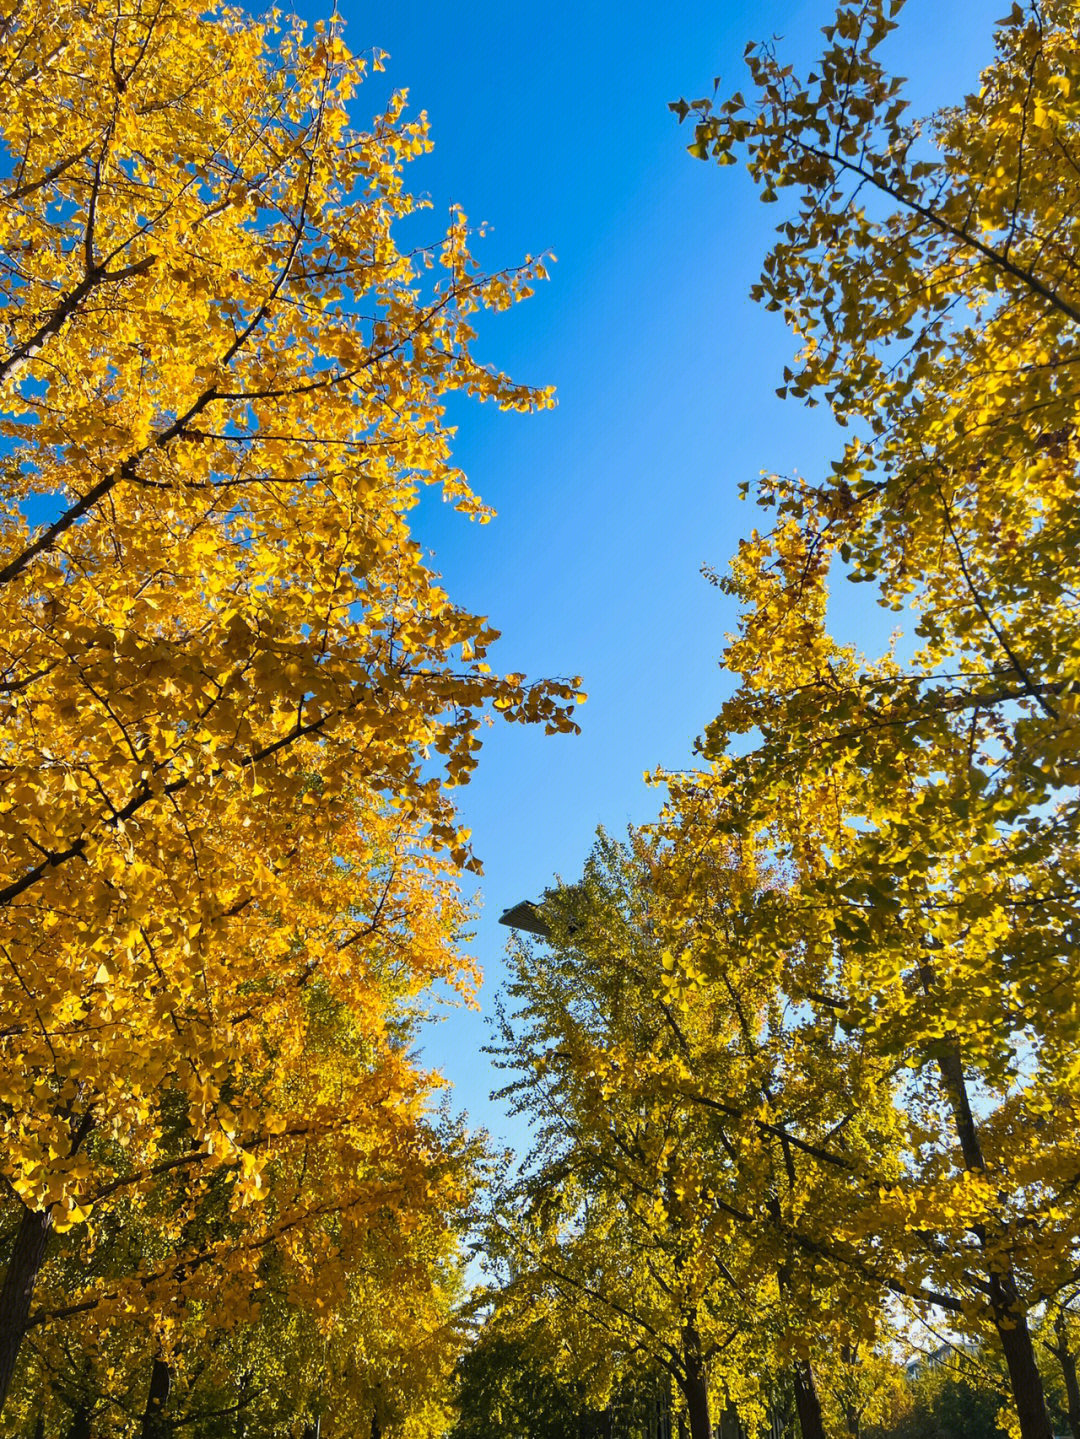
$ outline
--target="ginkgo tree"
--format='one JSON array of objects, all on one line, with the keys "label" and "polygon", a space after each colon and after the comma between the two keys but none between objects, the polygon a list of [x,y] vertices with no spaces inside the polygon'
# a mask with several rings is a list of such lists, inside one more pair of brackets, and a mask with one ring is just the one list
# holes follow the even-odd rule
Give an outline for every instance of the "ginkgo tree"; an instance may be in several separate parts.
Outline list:
[{"label": "ginkgo tree", "polygon": [[[786,204],[756,295],[786,318],[802,346],[784,377],[784,394],[826,404],[852,434],[829,473],[815,482],[768,476],[756,492],[772,527],[745,540],[723,586],[741,603],[741,627],[725,658],[740,687],[705,735],[706,771],[675,786],[674,805],[696,835],[747,834],[774,856],[783,874],[761,942],[784,950],[788,986],[803,1003],[909,1070],[904,1182],[884,1185],[865,1173],[865,1209],[850,1235],[868,1258],[887,1254],[910,1292],[927,1281],[953,1304],[956,1323],[997,1333],[1023,1439],[1048,1439],[1050,1428],[1031,1336],[1033,1315],[1074,1277],[1080,1246],[1077,1131],[1078,1015],[1074,978],[1077,923],[1077,499],[1080,186],[1080,10],[1069,0],[1016,4],[997,26],[995,56],[971,95],[926,121],[915,121],[881,51],[902,6],[873,0],[839,5],[818,64],[803,80],[770,44],[747,51],[753,92],[675,105],[696,126],[692,153],[727,164],[744,156],[765,200]],[[866,659],[830,632],[829,583],[845,575],[899,615],[916,652]]]},{"label": "ginkgo tree", "polygon": [[693,1439],[707,1439],[712,1430],[720,1354],[733,1360],[743,1347],[747,1307],[739,1286],[721,1294],[722,1273],[739,1270],[740,1258],[731,1248],[715,1263],[723,1218],[700,1193],[706,1115],[693,1115],[657,1080],[658,1054],[670,1038],[653,991],[660,985],[648,932],[644,849],[633,856],[602,836],[580,884],[550,893],[542,909],[548,936],[542,944],[518,944],[512,958],[512,977],[492,1053],[511,1080],[503,1096],[533,1125],[535,1144],[519,1172],[496,1191],[485,1245],[498,1324],[512,1333],[541,1326],[552,1335],[553,1367],[588,1381],[594,1406],[607,1404],[613,1386],[642,1371],[666,1373]]},{"label": "ginkgo tree", "polygon": [[[455,390],[521,410],[551,402],[474,358],[471,316],[526,296],[543,263],[488,278],[472,262],[466,218],[456,210],[426,249],[399,250],[394,225],[419,207],[404,188],[403,164],[429,147],[425,119],[406,120],[403,93],[364,131],[347,113],[367,64],[346,50],[337,22],[314,26],[173,0],[127,6],[17,0],[0,21],[0,705],[0,1012],[2,1183],[16,1217],[0,1301],[0,1396],[7,1392],[52,1234],[89,1222],[120,1193],[140,1197],[173,1165],[193,1177],[226,1170],[237,1224],[266,1194],[276,1151],[319,1152],[345,1186],[334,1202],[343,1215],[383,1146],[401,1141],[420,1180],[425,1082],[389,1040],[394,1005],[436,977],[467,983],[456,946],[461,914],[448,886],[471,855],[446,790],[470,776],[484,710],[568,729],[575,686],[492,674],[485,655],[496,632],[448,598],[407,527],[420,484],[433,484],[466,516],[488,517],[451,460],[443,397]],[[317,1046],[305,998],[317,982],[350,1011],[359,1050],[347,1081],[303,1094],[288,1087]]]},{"label": "ginkgo tree", "polygon": [[888,1325],[889,1284],[849,1244],[853,1174],[870,1167],[882,1178],[902,1173],[889,1065],[808,1014],[786,993],[771,949],[753,940],[775,879],[730,839],[696,848],[686,830],[660,824],[621,847],[602,835],[579,883],[549,891],[541,910],[548,941],[518,951],[494,1054],[515,1079],[505,1093],[534,1124],[535,1150],[497,1197],[487,1251],[505,1267],[494,1299],[504,1323],[547,1315],[570,1372],[610,1376],[645,1362],[672,1375],[694,1439],[707,1436],[716,1417],[735,1410],[747,1424],[762,1420],[780,1387],[790,1389],[804,1439],[825,1435],[821,1378],[850,1395],[848,1354],[871,1354]]},{"label": "ginkgo tree", "polygon": [[[58,1238],[38,1284],[36,1313],[5,1415],[9,1432],[30,1435],[38,1422],[58,1434],[83,1415],[96,1435],[164,1435],[189,1425],[208,1436],[234,1433],[238,1423],[252,1439],[316,1423],[326,1435],[386,1432],[418,1438],[446,1429],[451,1369],[463,1340],[454,1312],[461,1280],[460,1234],[474,1181],[475,1146],[441,1124],[416,1126],[411,1158],[372,1146],[365,1175],[328,1171],[325,1145],[308,1144],[303,1154],[276,1156],[266,1168],[266,1197],[255,1216],[231,1210],[228,1174],[219,1168],[196,1204],[179,1170],[160,1176],[156,1187]],[[91,1301],[63,1310],[65,1282]]]}]

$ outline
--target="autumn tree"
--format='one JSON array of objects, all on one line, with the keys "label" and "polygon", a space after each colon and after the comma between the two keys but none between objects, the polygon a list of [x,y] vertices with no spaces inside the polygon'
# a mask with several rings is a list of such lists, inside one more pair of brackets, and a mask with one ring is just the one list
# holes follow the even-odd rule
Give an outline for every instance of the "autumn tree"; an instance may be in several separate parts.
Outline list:
[{"label": "autumn tree", "polygon": [[[543,264],[488,278],[475,269],[462,214],[428,247],[401,252],[394,225],[419,207],[403,187],[403,163],[429,146],[424,118],[407,122],[401,93],[365,132],[351,128],[347,108],[366,70],[333,25],[251,20],[236,10],[165,2],[127,7],[17,0],[0,22],[0,378],[4,445],[0,523],[1,872],[0,1085],[5,1211],[14,1217],[0,1302],[0,1397],[10,1384],[53,1236],[105,1217],[111,1206],[146,1201],[167,1172],[185,1176],[192,1193],[166,1219],[159,1272],[148,1252],[128,1284],[161,1302],[180,1286],[208,1291],[225,1253],[249,1268],[273,1235],[311,1275],[331,1254],[327,1204],[359,1244],[370,1204],[443,1202],[425,1176],[427,1083],[393,1041],[394,1005],[437,977],[464,984],[452,876],[470,857],[446,791],[472,771],[484,710],[567,729],[572,687],[493,675],[485,657],[495,631],[455,605],[437,583],[406,523],[422,482],[478,521],[488,516],[451,460],[442,400],[454,390],[523,410],[550,402],[475,359],[470,316],[524,296]],[[224,1183],[231,1233],[191,1251],[184,1236],[211,1185]],[[318,989],[354,1036],[327,1063],[310,997]],[[104,1302],[69,1268],[70,1294],[47,1297],[46,1313]],[[292,1177],[269,1207],[276,1174]]]},{"label": "autumn tree", "polygon": [[[802,80],[769,44],[748,50],[753,92],[675,106],[696,127],[692,153],[727,164],[744,156],[765,200],[786,204],[756,295],[784,315],[802,346],[785,376],[784,393],[829,407],[852,435],[828,474],[814,482],[768,477],[757,491],[772,527],[745,540],[723,587],[741,603],[741,625],[725,659],[740,688],[706,733],[703,772],[675,785],[674,805],[695,835],[751,834],[783,871],[762,942],[783,948],[790,993],[911,1073],[904,1105],[908,1175],[894,1185],[864,1173],[865,1212],[850,1233],[866,1260],[885,1257],[908,1293],[927,1282],[951,1301],[957,1323],[998,1336],[1023,1439],[1048,1439],[1050,1432],[1030,1318],[1072,1278],[1077,1260],[1077,1008],[1073,971],[1077,913],[1077,459],[1080,179],[1076,158],[1080,14],[1069,0],[1014,6],[996,29],[996,55],[972,95],[925,121],[914,121],[881,53],[900,6],[874,0],[839,5],[816,68]],[[830,633],[829,582],[845,574],[899,616],[916,651],[866,659]]]},{"label": "autumn tree", "polygon": [[543,1317],[565,1372],[589,1377],[595,1404],[605,1404],[613,1385],[644,1366],[665,1370],[677,1387],[694,1439],[711,1434],[709,1362],[740,1338],[740,1321],[728,1314],[712,1286],[720,1278],[708,1250],[720,1215],[703,1226],[694,1211],[702,1176],[693,1127],[707,1125],[659,1085],[649,1085],[651,1049],[665,1044],[666,1030],[654,996],[661,974],[649,940],[643,859],[602,838],[580,884],[550,893],[542,910],[548,936],[541,945],[519,945],[512,959],[513,975],[492,1052],[511,1080],[503,1096],[533,1124],[536,1142],[517,1179],[497,1192],[485,1250],[497,1280],[496,1309],[505,1324],[515,1313],[528,1325]]},{"label": "autumn tree", "polygon": [[599,1439],[608,1432],[607,1415],[587,1405],[582,1381],[571,1377],[560,1379],[549,1362],[550,1356],[543,1345],[533,1345],[521,1336],[513,1338],[502,1336],[495,1325],[481,1325],[459,1363],[455,1387],[455,1420],[451,1433],[454,1439],[484,1439],[493,1432],[520,1435],[525,1439]]},{"label": "autumn tree", "polygon": [[893,1151],[894,1111],[880,1062],[800,1008],[780,987],[771,950],[753,939],[773,880],[730,840],[705,846],[690,859],[683,832],[667,837],[661,824],[622,847],[602,836],[580,882],[549,891],[539,912],[548,939],[518,953],[495,1054],[516,1077],[505,1094],[533,1121],[537,1146],[498,1207],[489,1251],[503,1257],[508,1274],[497,1300],[508,1311],[549,1312],[574,1373],[626,1364],[636,1354],[669,1371],[685,1402],[691,1434],[698,1436],[728,1409],[752,1426],[790,1388],[805,1439],[826,1433],[821,1384],[850,1376],[853,1354],[873,1355],[886,1322],[887,1282],[856,1256],[847,1238],[852,1173],[872,1164],[882,1178],[902,1172]]},{"label": "autumn tree", "polygon": [[[242,1422],[251,1439],[318,1417],[327,1436],[366,1432],[377,1415],[382,1432],[417,1438],[442,1432],[447,1426],[451,1371],[463,1341],[454,1310],[460,1293],[461,1237],[474,1180],[475,1148],[445,1124],[417,1125],[410,1164],[386,1133],[381,1149],[369,1143],[366,1173],[346,1174],[328,1167],[330,1145],[310,1138],[302,1151],[279,1150],[262,1174],[266,1192],[255,1215],[235,1213],[226,1171],[198,1187],[168,1174],[119,1211],[110,1207],[57,1239],[39,1281],[36,1307],[6,1414],[13,1433],[29,1433],[41,1413],[62,1433],[59,1416],[82,1405],[101,1435],[157,1434],[182,1424],[214,1436]],[[67,1284],[86,1297],[81,1306],[58,1307]]]}]

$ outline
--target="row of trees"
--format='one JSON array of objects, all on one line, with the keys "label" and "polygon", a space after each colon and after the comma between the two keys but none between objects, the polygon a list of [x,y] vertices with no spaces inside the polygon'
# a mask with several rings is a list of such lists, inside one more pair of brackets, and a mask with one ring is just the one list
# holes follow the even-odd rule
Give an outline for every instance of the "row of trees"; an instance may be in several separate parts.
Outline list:
[{"label": "row of trees", "polygon": [[470,990],[457,877],[471,859],[448,793],[471,773],[484,711],[567,730],[574,687],[493,674],[485,658],[495,632],[444,593],[407,526],[420,483],[433,484],[466,517],[487,518],[450,456],[443,397],[455,390],[521,410],[550,403],[474,358],[471,316],[522,298],[543,264],[489,278],[475,267],[462,214],[416,251],[398,248],[398,224],[420,208],[404,189],[404,163],[429,148],[424,120],[406,121],[402,94],[363,132],[347,113],[368,64],[345,49],[337,23],[313,26],[185,0],[13,0],[0,17],[0,910],[0,1403],[5,1434],[216,1434],[436,1432],[445,1426],[446,1378],[461,1343],[452,1313],[460,1281],[459,1237],[477,1177],[477,1149],[439,1109],[438,1086],[408,1052],[425,993],[435,981]]},{"label": "row of trees", "polygon": [[[695,920],[692,974],[663,946],[672,918],[662,888],[672,872],[654,834],[635,833],[624,846],[602,836],[579,883],[550,891],[542,907],[545,941],[519,945],[494,1055],[513,1076],[503,1096],[533,1123],[537,1143],[527,1162],[493,1199],[484,1248],[492,1271],[490,1344],[505,1336],[526,1347],[527,1362],[573,1379],[599,1409],[627,1380],[659,1379],[679,1397],[675,1408],[693,1439],[703,1439],[725,1422],[753,1434],[787,1417],[805,1436],[883,1433],[911,1407],[904,1365],[912,1355],[949,1349],[970,1386],[994,1412],[1016,1383],[990,1309],[990,1280],[971,1255],[971,1199],[948,1227],[929,1200],[946,1209],[964,1193],[958,1145],[950,1151],[945,1101],[893,1056],[874,1056],[862,1037],[813,1021],[808,1006],[746,970],[747,914],[735,912],[730,870],[710,907],[713,928]],[[1074,1282],[1029,1305],[1034,1378],[1058,1426],[1080,1429],[1076,1390],[1080,1319]]]},{"label": "row of trees", "polygon": [[[449,1370],[459,1349],[460,1239],[482,1164],[408,1051],[431,982],[469,989],[456,876],[471,860],[447,792],[471,773],[485,709],[567,730],[576,687],[493,674],[484,657],[495,634],[439,588],[406,524],[421,481],[479,520],[485,511],[451,462],[442,398],[454,389],[520,409],[548,402],[473,358],[471,316],[524,297],[543,264],[488,278],[474,267],[462,215],[428,248],[402,253],[394,227],[418,207],[403,188],[402,164],[429,142],[398,99],[362,134],[346,112],[364,70],[336,33],[168,0],[16,2],[0,21],[0,480],[0,1016],[0,1403],[15,1434],[307,1432],[422,1435],[445,1428]],[[803,82],[767,46],[749,51],[753,95],[676,104],[700,159],[747,160],[765,200],[791,199],[758,291],[801,338],[785,390],[830,409],[852,437],[822,482],[770,476],[757,489],[769,528],[746,539],[721,585],[741,611],[725,662],[736,683],[691,772],[669,776],[662,817],[623,848],[603,840],[580,884],[555,888],[541,908],[547,945],[522,951],[495,1045],[515,1103],[537,1126],[535,1154],[494,1196],[483,1244],[497,1279],[486,1345],[523,1346],[553,1382],[569,1374],[578,1435],[601,1434],[613,1401],[645,1423],[666,1383],[692,1439],[797,1418],[803,1439],[866,1432],[893,1412],[896,1340],[921,1323],[994,1360],[1019,1439],[1050,1439],[1047,1355],[1077,1433],[1078,1128],[1078,719],[1077,325],[1080,320],[1080,5],[1064,0],[1013,7],[977,94],[926,122],[914,122],[880,56],[898,5],[842,3],[818,67]],[[846,576],[902,617],[899,640],[874,658],[834,634],[828,584]],[[534,1374],[536,1403],[566,1399]]]},{"label": "row of trees", "polygon": [[[518,1434],[524,1439],[601,1439],[669,1439],[687,1425],[664,1374],[642,1371],[614,1386],[604,1409],[592,1407],[587,1382],[540,1366],[534,1336],[512,1340],[489,1329],[460,1362],[456,1399],[455,1439],[497,1432]],[[823,1395],[837,1434],[861,1434],[867,1439],[1000,1439],[1004,1397],[1000,1367],[991,1351],[969,1347],[942,1347],[914,1358],[905,1365],[879,1366],[877,1388],[860,1378],[862,1407],[852,1406],[850,1386],[835,1395],[826,1387]],[[775,1439],[788,1439],[799,1432],[791,1382],[771,1385],[766,1432]],[[1066,1429],[1064,1398],[1052,1367],[1044,1369],[1052,1414],[1063,1433]],[[729,1406],[713,1430],[722,1439],[745,1439],[755,1428],[744,1426]]]},{"label": "row of trees", "polygon": [[[757,294],[785,317],[801,343],[783,388],[809,404],[824,400],[851,436],[822,481],[767,476],[755,492],[769,525],[743,541],[721,588],[739,603],[739,628],[724,656],[735,690],[703,738],[698,768],[667,777],[662,818],[623,848],[602,840],[580,883],[551,890],[538,913],[548,943],[520,949],[495,1052],[513,1074],[507,1093],[535,1124],[536,1151],[493,1208],[489,1249],[497,1265],[496,1324],[541,1329],[556,1368],[592,1376],[597,1397],[635,1365],[671,1376],[693,1439],[707,1439],[722,1410],[753,1431],[786,1385],[805,1439],[865,1430],[894,1373],[896,1340],[918,1324],[999,1356],[1009,1426],[1024,1439],[1051,1439],[1043,1367],[1054,1355],[1076,1425],[1076,1282],[1080,1272],[1080,1012],[1077,1007],[1080,549],[1078,517],[1080,298],[1080,8],[1070,0],[1018,5],[998,24],[995,56],[977,92],[927,121],[914,122],[880,55],[900,5],[864,0],[840,5],[815,71],[801,80],[769,45],[748,51],[753,93],[674,106],[696,128],[691,153],[725,164],[744,157],[766,200],[786,206]],[[899,615],[900,632],[886,654],[867,656],[835,630],[828,588],[839,580]]]}]

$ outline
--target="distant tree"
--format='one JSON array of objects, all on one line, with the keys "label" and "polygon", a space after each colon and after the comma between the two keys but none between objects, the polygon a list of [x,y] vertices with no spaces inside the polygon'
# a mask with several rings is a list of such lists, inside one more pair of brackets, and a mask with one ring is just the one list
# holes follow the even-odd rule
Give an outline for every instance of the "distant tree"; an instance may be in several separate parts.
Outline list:
[{"label": "distant tree", "polygon": [[867,1426],[865,1439],[1002,1439],[1003,1432],[1000,1421],[1008,1407],[1007,1392],[1000,1369],[975,1367],[962,1361],[947,1360],[922,1366],[906,1383],[889,1417]]},{"label": "distant tree", "polygon": [[663,824],[620,845],[602,834],[579,882],[549,890],[541,911],[549,936],[512,952],[513,975],[492,1052],[513,1078],[504,1093],[533,1124],[535,1148],[497,1195],[486,1248],[494,1271],[493,1300],[503,1317],[544,1315],[567,1372],[598,1375],[598,1387],[645,1364],[669,1372],[694,1439],[705,1439],[721,1415],[737,1412],[747,1430],[762,1422],[781,1388],[791,1393],[804,1439],[825,1435],[822,1390],[845,1403],[848,1426],[870,1411],[884,1359],[877,1338],[886,1321],[884,1280],[850,1262],[851,1174],[871,1162],[882,1176],[893,1173],[891,1092],[833,1024],[802,1023],[767,953],[751,937],[772,880],[728,842],[689,853]]},{"label": "distant tree", "polygon": [[457,1414],[449,1439],[497,1439],[497,1435],[515,1439],[606,1439],[607,1415],[589,1405],[583,1383],[556,1375],[526,1338],[498,1338],[482,1330],[476,1342],[466,1351],[458,1365],[454,1400]]}]

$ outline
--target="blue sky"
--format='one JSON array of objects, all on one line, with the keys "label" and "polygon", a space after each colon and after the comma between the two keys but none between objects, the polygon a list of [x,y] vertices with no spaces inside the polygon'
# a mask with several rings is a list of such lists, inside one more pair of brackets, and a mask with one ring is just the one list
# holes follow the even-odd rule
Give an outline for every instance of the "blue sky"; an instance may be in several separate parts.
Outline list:
[{"label": "blue sky", "polygon": [[[456,458],[499,518],[483,528],[428,500],[416,514],[416,528],[455,600],[488,617],[503,633],[494,663],[535,676],[580,673],[591,699],[580,712],[581,737],[552,737],[502,724],[488,732],[477,777],[459,798],[485,868],[475,950],[485,970],[485,1010],[500,981],[507,932],[496,923],[501,909],[579,871],[599,823],[615,833],[654,814],[660,795],[643,784],[643,771],[689,764],[693,739],[717,711],[726,687],[716,662],[734,614],[699,574],[702,563],[722,567],[756,512],[737,500],[737,484],[764,469],[815,474],[835,448],[829,418],[773,394],[792,344],[780,321],[747,301],[781,206],[760,206],[745,172],[694,162],[667,101],[708,93],[717,73],[732,90],[744,84],[744,43],[780,34],[785,55],[805,68],[832,13],[827,0],[734,0],[710,6],[553,0],[543,7],[400,0],[379,6],[340,0],[352,49],[389,51],[389,65],[355,99],[359,123],[398,85],[430,116],[436,150],[410,167],[410,187],[434,201],[431,229],[452,201],[492,227],[478,254],[490,270],[551,249],[559,260],[537,297],[483,325],[481,355],[524,381],[557,386],[558,409],[530,418],[461,405]],[[990,57],[992,24],[1002,0],[909,0],[890,49],[919,110],[962,96]],[[503,1141],[521,1141],[487,1093],[496,1081],[480,1051],[487,1038],[482,1016],[457,1012],[424,1036],[424,1057],[455,1083],[456,1103]],[[849,632],[876,636],[889,628],[861,587],[844,597]]]}]

